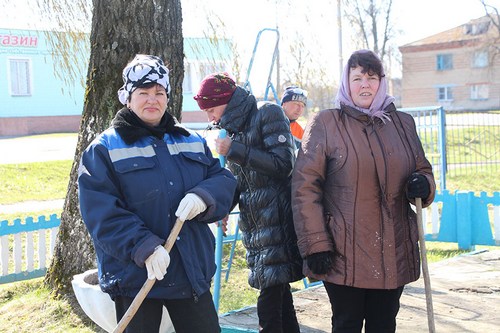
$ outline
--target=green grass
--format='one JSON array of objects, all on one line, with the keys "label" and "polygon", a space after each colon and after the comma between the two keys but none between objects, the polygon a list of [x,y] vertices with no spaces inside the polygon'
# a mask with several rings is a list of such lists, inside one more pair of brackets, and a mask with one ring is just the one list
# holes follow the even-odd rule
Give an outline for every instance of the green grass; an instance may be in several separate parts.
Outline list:
[{"label": "green grass", "polygon": [[[225,282],[225,272],[222,272],[221,281],[221,285],[219,303],[219,313],[225,313],[237,309],[256,304],[258,294],[258,290],[249,287],[247,280],[249,270],[247,268],[245,258],[245,250],[240,241],[238,242],[235,249],[235,253],[230,274],[227,282]],[[230,244],[224,244],[224,259],[222,265],[223,268],[227,267],[227,259],[229,258]]]},{"label": "green grass", "polygon": [[476,126],[472,127],[447,129],[446,134],[446,146],[448,159],[448,163],[464,163],[472,161],[479,162],[483,162],[500,159],[500,142],[494,132],[495,127],[489,126]]},{"label": "green grass", "polygon": [[25,163],[0,165],[0,182],[2,185],[2,191],[0,191],[0,204],[10,204],[22,201],[35,200],[47,200],[64,198],[66,194],[72,163],[74,161],[68,160],[66,161],[58,161]]},{"label": "green grass", "polygon": [[56,299],[51,297],[49,289],[43,285],[43,278],[38,278],[27,281],[8,284],[4,285],[0,285],[0,332],[10,333],[27,332],[34,332],[41,333],[45,332],[76,333],[98,332],[102,333],[106,331],[101,329],[89,319],[87,317],[80,308],[75,298],[71,295],[66,296]]},{"label": "green grass", "polygon": [[[498,126],[460,126],[450,125],[446,130],[446,154],[448,167],[447,178],[448,185],[447,188],[451,190],[457,189],[463,184],[462,190],[471,190],[476,192],[482,190],[487,192],[498,191],[499,187],[492,187],[489,181],[494,180],[494,184],[499,184],[496,180],[500,178],[500,140],[498,139],[500,135],[500,131]],[[423,131],[420,135],[427,157],[433,164],[439,163],[439,158],[437,142],[437,131],[429,129],[427,131]],[[473,182],[468,182],[456,181],[458,177],[465,177]],[[452,122],[453,115],[447,115],[447,121]],[[480,182],[475,186],[476,176]],[[456,115],[461,117],[464,115]]]},{"label": "green grass", "polygon": [[464,170],[466,169],[457,170],[447,176],[447,189],[452,193],[458,190],[474,191],[476,195],[483,191],[491,195],[495,192],[500,191],[500,166],[482,166],[476,168],[474,172]]},{"label": "green grass", "polygon": [[427,253],[427,259],[429,263],[435,262],[454,257],[461,254],[469,253],[470,251],[466,250],[462,250],[458,249],[458,243],[434,242],[425,242]]}]

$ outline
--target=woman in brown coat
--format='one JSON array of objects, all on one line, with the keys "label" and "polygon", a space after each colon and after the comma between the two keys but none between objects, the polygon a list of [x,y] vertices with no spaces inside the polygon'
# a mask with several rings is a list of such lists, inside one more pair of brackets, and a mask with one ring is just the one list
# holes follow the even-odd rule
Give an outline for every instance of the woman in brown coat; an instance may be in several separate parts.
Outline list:
[{"label": "woman in brown coat", "polygon": [[332,332],[361,332],[364,323],[366,332],[395,332],[400,297],[405,285],[418,279],[420,272],[416,215],[410,206],[415,197],[421,197],[425,207],[431,204],[435,194],[435,184],[431,165],[425,156],[412,116],[396,110],[393,97],[386,94],[387,85],[381,60],[370,50],[360,50],[352,54],[344,70],[342,81],[336,99],[336,108],[319,112],[308,122],[293,173],[292,186],[292,203],[299,248],[304,261],[304,275],[323,281],[332,306]]}]

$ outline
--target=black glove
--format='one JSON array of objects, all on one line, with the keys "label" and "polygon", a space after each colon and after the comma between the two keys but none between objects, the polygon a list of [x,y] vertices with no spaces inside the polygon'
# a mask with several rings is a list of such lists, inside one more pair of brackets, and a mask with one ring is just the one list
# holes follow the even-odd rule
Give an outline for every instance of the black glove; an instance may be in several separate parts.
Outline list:
[{"label": "black glove", "polygon": [[306,258],[309,269],[315,274],[321,275],[327,273],[332,267],[332,262],[331,258],[333,257],[333,252],[321,252],[315,253],[310,255]]},{"label": "black glove", "polygon": [[409,178],[407,184],[407,196],[412,199],[416,198],[420,198],[425,199],[429,196],[430,192],[430,187],[426,177],[418,173],[414,172]]}]

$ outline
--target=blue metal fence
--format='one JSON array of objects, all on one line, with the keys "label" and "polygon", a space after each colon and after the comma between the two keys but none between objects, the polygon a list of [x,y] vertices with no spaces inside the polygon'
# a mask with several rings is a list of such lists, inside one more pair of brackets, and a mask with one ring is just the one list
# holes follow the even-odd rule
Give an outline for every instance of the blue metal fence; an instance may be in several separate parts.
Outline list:
[{"label": "blue metal fence", "polygon": [[418,133],[427,157],[432,164],[438,188],[443,191],[447,189],[447,177],[484,173],[489,174],[493,177],[500,177],[500,110],[468,111],[446,111],[440,106],[433,107],[403,108],[399,110],[410,114],[414,117]]},{"label": "blue metal fence", "polygon": [[398,110],[411,114],[414,117],[418,134],[423,146],[427,158],[433,166],[433,170],[438,188],[442,190],[446,188],[446,174],[447,166],[446,143],[445,118],[445,113],[443,108],[439,106],[433,107],[403,108]]}]

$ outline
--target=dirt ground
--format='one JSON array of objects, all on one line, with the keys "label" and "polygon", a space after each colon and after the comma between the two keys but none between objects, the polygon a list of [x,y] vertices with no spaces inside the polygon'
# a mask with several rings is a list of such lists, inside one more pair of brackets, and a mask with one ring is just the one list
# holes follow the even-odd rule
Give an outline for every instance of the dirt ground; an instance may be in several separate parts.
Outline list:
[{"label": "dirt ground", "polygon": [[[432,291],[432,302],[434,313],[434,320],[436,332],[456,333],[473,332],[481,333],[500,332],[500,250],[465,255],[430,264],[429,268]],[[322,285],[294,293],[294,301],[301,326],[301,332],[308,333],[331,332],[330,320],[331,311],[326,293]],[[423,278],[405,287],[401,301],[401,308],[397,318],[397,332],[429,332],[426,305],[424,282]],[[222,327],[244,329],[250,332],[257,332],[258,322],[255,307],[249,307],[220,317]]]}]

